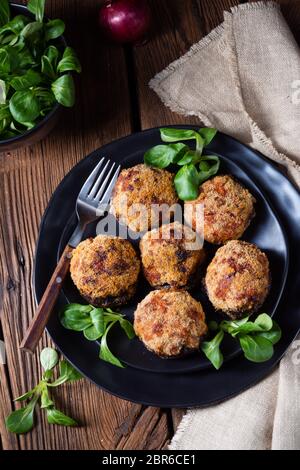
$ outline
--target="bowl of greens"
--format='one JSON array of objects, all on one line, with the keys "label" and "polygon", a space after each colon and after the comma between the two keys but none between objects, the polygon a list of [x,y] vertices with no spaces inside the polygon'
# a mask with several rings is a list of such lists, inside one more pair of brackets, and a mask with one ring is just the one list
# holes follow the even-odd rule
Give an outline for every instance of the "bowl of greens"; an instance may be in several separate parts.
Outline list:
[{"label": "bowl of greens", "polygon": [[26,6],[10,3],[6,0],[0,0],[0,151],[7,151],[35,143],[43,138],[52,130],[58,119],[62,107],[72,107],[75,102],[75,89],[72,72],[81,73],[81,66],[74,50],[67,45],[63,36],[65,25],[61,19],[47,19],[44,15],[45,0],[29,0]]}]

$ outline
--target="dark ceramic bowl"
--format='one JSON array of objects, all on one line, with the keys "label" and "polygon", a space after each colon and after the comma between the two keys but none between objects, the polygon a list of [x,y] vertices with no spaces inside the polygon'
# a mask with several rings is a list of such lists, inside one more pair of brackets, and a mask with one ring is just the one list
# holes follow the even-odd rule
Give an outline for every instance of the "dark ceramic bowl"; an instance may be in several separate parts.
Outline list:
[{"label": "dark ceramic bowl", "polygon": [[[42,119],[38,123],[35,127],[21,134],[11,138],[3,140],[0,140],[0,152],[11,151],[23,147],[27,146],[32,145],[46,137],[52,130],[56,124],[59,118],[62,108],[60,104],[56,104],[50,112]],[[12,14],[14,16],[21,14],[33,18],[33,15],[28,11],[26,6],[11,3],[10,5]],[[57,41],[62,47],[66,47],[66,42],[64,37],[60,37]]]}]

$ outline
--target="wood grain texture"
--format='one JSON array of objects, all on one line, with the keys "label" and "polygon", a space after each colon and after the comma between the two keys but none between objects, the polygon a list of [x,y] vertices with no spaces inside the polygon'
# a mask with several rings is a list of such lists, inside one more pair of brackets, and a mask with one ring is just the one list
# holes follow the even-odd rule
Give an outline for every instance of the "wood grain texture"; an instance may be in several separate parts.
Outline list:
[{"label": "wood grain texture", "polygon": [[134,52],[141,123],[141,128],[149,128],[164,124],[200,123],[197,117],[185,117],[172,112],[168,108],[164,107],[155,93],[148,86],[150,79],[172,62],[188,51],[191,46],[202,38],[223,20],[223,11],[237,4],[238,0],[184,0],[151,0],[154,18],[154,23],[149,42],[142,47],[136,47]]},{"label": "wood grain texture", "polygon": [[237,0],[215,0],[213,3],[208,0],[200,0],[197,2],[198,6],[198,12],[200,19],[202,27],[206,34],[223,22],[223,11],[230,11],[230,8],[236,6],[240,3],[244,3]]},{"label": "wood grain texture", "polygon": [[33,318],[20,345],[20,349],[26,352],[34,353],[38,343],[43,333],[51,315],[52,311],[61,291],[64,281],[69,270],[73,249],[71,246],[67,245],[64,250],[59,260],[46,289],[40,301]]},{"label": "wood grain texture", "polygon": [[10,433],[6,430],[5,423],[5,417],[12,412],[12,398],[10,395],[10,386],[8,380],[7,373],[7,369],[5,365],[0,364],[0,419],[0,443],[1,441],[0,449],[13,450],[18,450],[19,448],[18,437]]},{"label": "wood grain texture", "polygon": [[183,416],[184,416],[185,412],[185,410],[181,409],[173,409],[172,412],[172,416],[173,430],[174,434],[176,432],[181,421]]},{"label": "wood grain texture", "polygon": [[[65,112],[60,124],[47,140],[31,148],[0,156],[0,186],[1,190],[0,213],[2,223],[0,228],[2,307],[1,319],[7,351],[8,377],[12,393],[6,397],[5,406],[1,403],[1,414],[7,414],[10,398],[17,396],[37,383],[41,373],[37,354],[31,358],[21,355],[17,347],[27,327],[35,309],[31,283],[35,245],[42,214],[52,193],[67,171],[90,151],[112,140],[131,132],[131,119],[127,85],[127,75],[123,48],[104,45],[100,39],[96,21],[96,15],[100,2],[86,0],[83,9],[81,0],[57,0],[47,2],[49,16],[63,18],[72,28],[67,28],[66,37],[79,53],[84,72],[77,80],[77,103],[74,109]],[[114,433],[130,412],[132,404],[111,397],[85,381],[54,392],[57,406],[63,408],[65,404],[69,410],[83,425],[76,430],[47,425],[42,414],[38,412],[37,426],[33,432],[19,438],[21,449],[110,449],[114,444]],[[51,343],[45,334],[39,349]],[[10,444],[2,438],[3,447],[8,448]]]},{"label": "wood grain texture", "polygon": [[[0,248],[1,252],[0,275],[0,295],[1,323],[7,351],[7,367],[0,366],[0,425],[1,445],[3,449],[161,449],[166,447],[181,420],[184,410],[167,411],[126,402],[103,392],[85,380],[64,386],[52,393],[58,407],[80,421],[80,426],[73,429],[47,425],[44,417],[39,410],[34,431],[18,438],[7,434],[4,427],[4,418],[12,409],[21,405],[12,403],[12,397],[16,397],[36,384],[41,374],[37,352],[33,357],[21,356],[18,345],[33,315],[35,307],[31,284],[35,246],[41,217],[52,193],[65,174],[82,158],[97,147],[135,130],[166,124],[193,123],[198,120],[177,115],[164,107],[153,91],[149,89],[148,82],[155,74],[188,50],[193,43],[201,38],[223,20],[223,10],[239,3],[235,0],[150,0],[154,15],[154,30],[148,43],[144,46],[131,49],[104,44],[97,28],[97,13],[101,0],[78,0],[47,0],[47,14],[52,17],[62,17],[67,25],[66,38],[77,51],[83,66],[83,74],[76,78],[77,92],[77,101],[74,109],[65,111],[60,124],[46,140],[30,148],[0,155]],[[298,0],[280,0],[286,18],[299,39],[299,21],[300,9]],[[38,350],[51,343],[45,333]]]}]

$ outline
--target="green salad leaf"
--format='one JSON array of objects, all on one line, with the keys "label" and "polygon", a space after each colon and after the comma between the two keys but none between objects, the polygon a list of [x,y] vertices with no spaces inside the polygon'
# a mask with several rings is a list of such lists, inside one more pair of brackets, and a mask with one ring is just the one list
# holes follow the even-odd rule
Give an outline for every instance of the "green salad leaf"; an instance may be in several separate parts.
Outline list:
[{"label": "green salad leaf", "polygon": [[6,98],[7,88],[6,83],[2,80],[0,80],[0,105],[2,105],[6,103]]},{"label": "green salad leaf", "polygon": [[197,198],[199,189],[199,175],[197,170],[194,164],[190,163],[183,166],[180,169],[177,173],[174,179],[174,184],[178,195],[180,199],[185,200],[193,200]]},{"label": "green salad leaf", "polygon": [[220,348],[225,332],[239,341],[242,350],[246,359],[253,362],[264,362],[268,360],[273,356],[274,352],[273,346],[281,339],[281,328],[268,314],[264,313],[257,316],[254,322],[249,321],[249,316],[243,318],[239,320],[231,320],[233,321],[224,320],[218,324],[214,322],[209,323],[209,329],[217,333],[215,337],[210,341],[202,342],[201,349],[216,369],[219,369],[223,361],[223,357]]},{"label": "green salad leaf", "polygon": [[5,23],[0,29],[0,36],[4,34],[5,33],[12,33],[13,36],[14,34],[16,38],[18,35],[30,21],[30,18],[23,15],[18,15],[15,17],[10,21]]},{"label": "green salad leaf", "polygon": [[220,330],[217,334],[212,340],[208,342],[206,341],[201,344],[201,348],[204,353],[206,356],[217,370],[222,366],[223,362],[223,355],[220,349],[220,345],[224,337],[224,331]]},{"label": "green salad leaf", "polygon": [[[213,176],[219,171],[220,162],[218,156],[214,155],[202,155],[203,149],[210,143],[218,131],[213,128],[202,128],[196,131],[192,129],[160,128],[161,141],[168,143],[166,144],[157,145],[147,151],[144,155],[144,161],[147,165],[159,168],[166,168],[171,165],[176,165],[181,167],[176,174],[174,181],[176,191],[181,200],[193,200],[197,198],[199,193],[199,187],[204,181]],[[188,145],[178,141],[195,141],[195,149],[190,148]]]},{"label": "green salad leaf", "polygon": [[200,128],[198,131],[204,141],[204,146],[205,146],[209,145],[216,135],[217,134],[217,130],[213,128]]},{"label": "green salad leaf", "polygon": [[34,121],[39,115],[40,111],[40,104],[38,98],[32,89],[27,90],[19,91],[14,93],[9,103],[9,107],[11,114],[15,120],[19,123],[25,123]]},{"label": "green salad leaf", "polygon": [[2,78],[6,78],[5,76],[7,73],[8,75],[11,70],[11,62],[9,53],[7,48],[3,47],[1,48],[0,49],[0,75],[4,77]]},{"label": "green salad leaf", "polygon": [[101,359],[109,363],[121,368],[124,368],[123,364],[119,361],[119,360],[110,350],[107,344],[107,335],[109,331],[115,323],[116,322],[111,322],[107,328],[106,328],[105,332],[102,337],[100,345],[100,351],[99,355],[100,359]]},{"label": "green salad leaf", "polygon": [[49,41],[55,39],[59,37],[64,34],[65,28],[65,24],[62,20],[58,19],[53,19],[55,20],[49,20],[45,25],[45,37],[46,41]]},{"label": "green salad leaf", "polygon": [[56,72],[48,56],[44,55],[43,55],[41,59],[41,71],[45,76],[51,80],[56,80],[57,76]]},{"label": "green salad leaf", "polygon": [[129,339],[133,339],[135,336],[135,332],[132,323],[125,319],[126,318],[121,318],[119,321],[119,323],[121,327],[125,332],[128,338]]},{"label": "green salad leaf", "polygon": [[90,311],[94,308],[88,305],[72,304],[68,304],[62,312],[60,316],[60,320],[63,326],[68,329],[76,331],[83,331],[93,325],[90,316]]},{"label": "green salad leaf", "polygon": [[72,107],[75,102],[75,88],[73,78],[70,74],[66,74],[68,75],[63,75],[57,79],[52,83],[51,88],[56,99],[58,103],[59,103],[66,107]]},{"label": "green salad leaf", "polygon": [[25,407],[17,410],[11,413],[6,419],[6,426],[8,430],[13,433],[19,434],[23,434],[29,432],[33,428],[34,424],[34,414],[36,403],[37,405],[38,398],[36,395],[29,404]]},{"label": "green salad leaf", "polygon": [[30,16],[20,15],[11,18],[9,2],[5,0],[0,0],[0,106],[4,106],[5,112],[0,113],[0,141],[23,133],[27,130],[35,127],[38,122],[52,110],[56,103],[66,107],[72,107],[75,102],[75,89],[72,72],[81,73],[81,66],[74,50],[70,47],[64,47],[58,40],[65,31],[65,23],[60,19],[44,20],[45,0],[30,0],[27,5],[28,10],[35,15],[34,21]]},{"label": "green salad leaf", "polygon": [[51,399],[49,395],[48,387],[46,386],[42,389],[41,396],[41,406],[40,404],[41,409],[45,409],[54,406],[54,402]]},{"label": "green salad leaf", "polygon": [[220,165],[220,161],[218,156],[212,155],[208,155],[206,156],[202,156],[200,161],[199,164],[199,184],[201,184],[208,179],[218,173]]},{"label": "green salad leaf", "polygon": [[27,7],[29,11],[35,15],[37,23],[38,22],[42,22],[44,16],[45,4],[45,0],[29,0],[28,3]]},{"label": "green salad leaf", "polygon": [[62,360],[59,365],[60,367],[60,376],[66,378],[66,381],[74,381],[78,380],[82,378],[82,376],[68,361],[64,360]]},{"label": "green salad leaf", "polygon": [[278,343],[280,341],[282,334],[281,330],[278,324],[273,320],[273,325],[271,330],[257,333],[256,336],[258,337],[262,337],[268,340],[274,345]]},{"label": "green salad leaf", "polygon": [[72,418],[66,415],[53,407],[51,407],[47,409],[47,417],[48,423],[53,424],[69,427],[67,426],[76,426],[78,423]]},{"label": "green salad leaf", "polygon": [[0,26],[2,26],[9,22],[10,18],[10,9],[8,0],[1,0],[0,3]]},{"label": "green salad leaf", "polygon": [[59,358],[57,352],[52,348],[48,347],[43,349],[40,355],[40,361],[44,371],[47,371],[52,369],[57,365]]},{"label": "green salad leaf", "polygon": [[40,39],[40,36],[37,34],[44,30],[43,23],[36,21],[34,22],[28,23],[23,29],[21,32],[21,36],[25,39],[30,39],[31,41],[35,39]]},{"label": "green salad leaf", "polygon": [[149,165],[154,166],[158,168],[164,168],[168,167],[171,163],[176,163],[177,160],[181,158],[181,154],[189,148],[186,145],[179,143],[175,144],[165,145],[158,145],[152,148],[145,153],[144,158],[145,163]]},{"label": "green salad leaf", "polygon": [[81,72],[81,65],[74,50],[70,47],[67,47],[64,52],[62,57],[57,66],[57,71],[60,73],[72,71],[75,71],[79,73]]},{"label": "green salad leaf", "polygon": [[49,59],[50,63],[55,71],[57,70],[57,65],[60,55],[60,53],[57,47],[52,45],[51,45],[45,49],[43,57],[45,56]]},{"label": "green salad leaf", "polygon": [[[76,421],[55,408],[55,404],[49,393],[50,389],[58,386],[66,382],[71,382],[82,378],[81,374],[76,370],[65,360],[60,361],[57,352],[53,349],[48,347],[43,349],[40,355],[40,359],[41,365],[44,371],[42,378],[36,387],[15,399],[16,402],[23,402],[28,401],[27,405],[12,412],[6,419],[6,427],[11,433],[22,434],[29,432],[34,427],[34,414],[37,404],[40,403],[40,408],[46,410],[47,417],[49,424],[56,424],[66,426],[73,426],[77,424]],[[53,381],[53,369],[59,364],[60,375],[57,379]]]},{"label": "green salad leaf", "polygon": [[31,390],[18,397],[13,400],[19,402],[21,401],[24,401],[30,398],[32,398],[32,397],[34,394],[36,390],[36,388],[35,388]]},{"label": "green salad leaf", "polygon": [[32,87],[34,87],[40,84],[42,80],[42,77],[40,73],[33,70],[28,70],[25,74],[18,76],[13,77],[10,81],[10,84],[14,90],[19,91],[23,91]]},{"label": "green salad leaf", "polygon": [[108,334],[112,327],[119,324],[129,339],[133,339],[135,335],[133,326],[123,315],[108,308],[97,308],[90,305],[72,304],[68,304],[60,313],[60,320],[62,325],[66,328],[75,331],[82,331],[86,339],[92,341],[99,340],[100,344],[99,358],[118,367],[124,368],[124,366],[120,361],[110,350],[107,341]]},{"label": "green salad leaf", "polygon": [[264,362],[270,359],[273,355],[274,351],[272,343],[267,339],[263,337],[251,335],[240,335],[239,338],[240,344],[246,358],[247,359],[253,362]]}]

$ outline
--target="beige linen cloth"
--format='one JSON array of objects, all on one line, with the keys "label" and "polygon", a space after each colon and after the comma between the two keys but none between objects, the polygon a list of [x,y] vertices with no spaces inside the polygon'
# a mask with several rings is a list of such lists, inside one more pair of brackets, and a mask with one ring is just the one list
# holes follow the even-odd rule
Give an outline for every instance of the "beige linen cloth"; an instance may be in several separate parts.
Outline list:
[{"label": "beige linen cloth", "polygon": [[[150,84],[165,104],[178,113],[198,116],[205,125],[214,127],[252,146],[285,167],[290,176],[300,187],[300,51],[277,5],[272,2],[259,2],[241,5],[224,14],[224,22],[206,37],[192,47],[189,52],[155,77]],[[300,341],[295,341],[277,370],[257,385],[236,397],[212,407],[187,411],[170,445],[170,449],[190,450],[201,449],[300,449]]]}]

